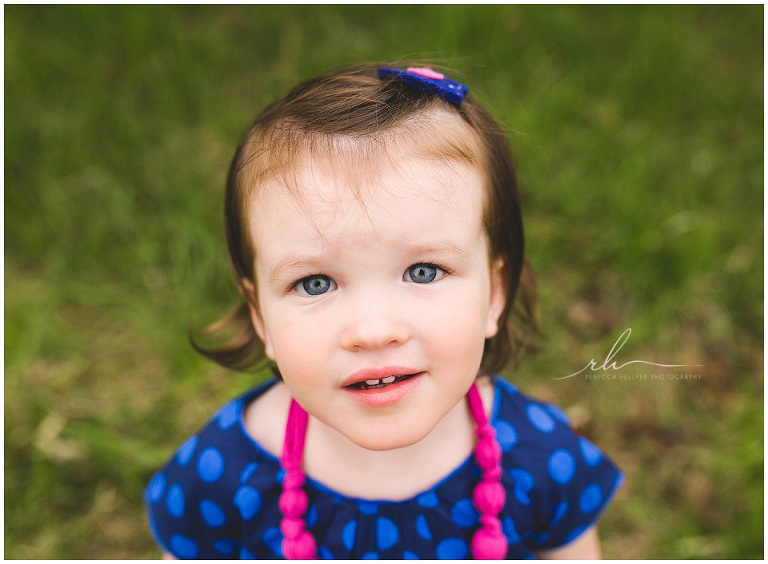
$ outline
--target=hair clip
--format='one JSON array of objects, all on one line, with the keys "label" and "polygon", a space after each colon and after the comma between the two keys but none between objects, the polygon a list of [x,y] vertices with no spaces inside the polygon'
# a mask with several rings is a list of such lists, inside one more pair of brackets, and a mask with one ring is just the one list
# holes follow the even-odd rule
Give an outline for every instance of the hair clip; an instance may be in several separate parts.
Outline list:
[{"label": "hair clip", "polygon": [[440,97],[448,101],[458,105],[462,102],[468,91],[468,87],[460,83],[447,78],[441,73],[437,72],[430,68],[426,67],[421,68],[409,67],[405,71],[398,69],[383,67],[379,67],[377,75],[380,78],[396,78],[407,84],[417,87],[435,94]]}]

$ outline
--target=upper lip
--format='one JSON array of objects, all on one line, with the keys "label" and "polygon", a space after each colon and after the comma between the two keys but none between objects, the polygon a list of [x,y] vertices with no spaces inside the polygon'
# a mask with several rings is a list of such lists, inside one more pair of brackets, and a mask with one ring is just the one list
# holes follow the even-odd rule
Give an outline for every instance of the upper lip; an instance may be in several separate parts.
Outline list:
[{"label": "upper lip", "polygon": [[342,386],[344,387],[349,386],[370,380],[377,380],[388,377],[393,376],[397,377],[419,373],[420,370],[405,367],[393,366],[387,367],[374,367],[361,369],[355,372],[343,381]]}]

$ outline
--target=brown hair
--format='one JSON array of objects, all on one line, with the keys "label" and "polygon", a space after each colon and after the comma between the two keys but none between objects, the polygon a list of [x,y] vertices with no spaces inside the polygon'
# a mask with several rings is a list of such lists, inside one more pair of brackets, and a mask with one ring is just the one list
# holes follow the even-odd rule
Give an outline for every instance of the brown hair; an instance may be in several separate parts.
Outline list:
[{"label": "brown hair", "polygon": [[[440,149],[443,154],[458,155],[468,160],[480,160],[479,167],[485,173],[487,190],[483,222],[489,240],[490,260],[505,260],[506,303],[497,335],[485,342],[482,369],[489,372],[500,371],[514,353],[521,353],[537,330],[536,317],[537,298],[535,276],[524,258],[524,238],[515,168],[507,137],[492,116],[469,94],[458,106],[436,95],[398,80],[377,78],[378,65],[366,64],[331,72],[297,85],[285,98],[274,103],[261,113],[242,138],[230,165],[225,196],[225,229],[229,253],[238,280],[247,279],[255,283],[254,267],[255,251],[249,236],[247,216],[253,188],[265,179],[284,173],[300,154],[322,151],[332,155],[340,138],[351,138],[362,145],[377,140],[432,110],[446,109],[457,113],[469,127],[474,140],[463,140],[447,135],[439,136],[437,143],[451,144]],[[252,325],[246,293],[241,289],[245,299],[236,310],[220,321],[205,328],[201,336],[210,343],[205,346],[192,336],[192,345],[198,352],[228,368],[243,371],[260,369],[266,359],[261,342]]]}]

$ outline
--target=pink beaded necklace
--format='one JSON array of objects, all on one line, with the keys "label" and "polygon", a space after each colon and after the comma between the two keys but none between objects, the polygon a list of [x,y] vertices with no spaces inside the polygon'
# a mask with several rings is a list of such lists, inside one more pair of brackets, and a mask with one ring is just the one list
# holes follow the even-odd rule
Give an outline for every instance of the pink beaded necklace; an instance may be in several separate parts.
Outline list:
[{"label": "pink beaded necklace", "polygon": [[[475,459],[482,472],[481,480],[474,489],[472,499],[480,515],[480,528],[475,532],[471,544],[472,555],[476,559],[501,559],[507,556],[507,543],[497,516],[504,505],[506,497],[504,489],[500,482],[501,472],[501,449],[495,438],[495,431],[488,421],[477,386],[473,383],[467,394],[470,411],[477,425],[476,433],[478,438],[474,451]],[[301,465],[305,441],[308,415],[293,399],[289,411],[285,438],[280,462],[284,471],[283,490],[279,499],[279,506],[282,516],[280,527],[283,534],[282,549],[285,559],[316,559],[316,540],[306,528],[303,516],[308,506],[307,496],[302,488],[305,478]]]}]

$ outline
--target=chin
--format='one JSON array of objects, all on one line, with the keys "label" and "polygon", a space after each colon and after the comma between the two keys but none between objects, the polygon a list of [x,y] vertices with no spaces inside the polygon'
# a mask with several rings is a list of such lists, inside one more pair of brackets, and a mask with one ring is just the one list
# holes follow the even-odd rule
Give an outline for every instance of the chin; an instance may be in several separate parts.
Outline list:
[{"label": "chin", "polygon": [[411,446],[421,441],[428,434],[429,430],[411,428],[406,430],[400,430],[375,436],[372,436],[363,434],[347,435],[347,438],[360,447],[372,451],[388,451]]}]

